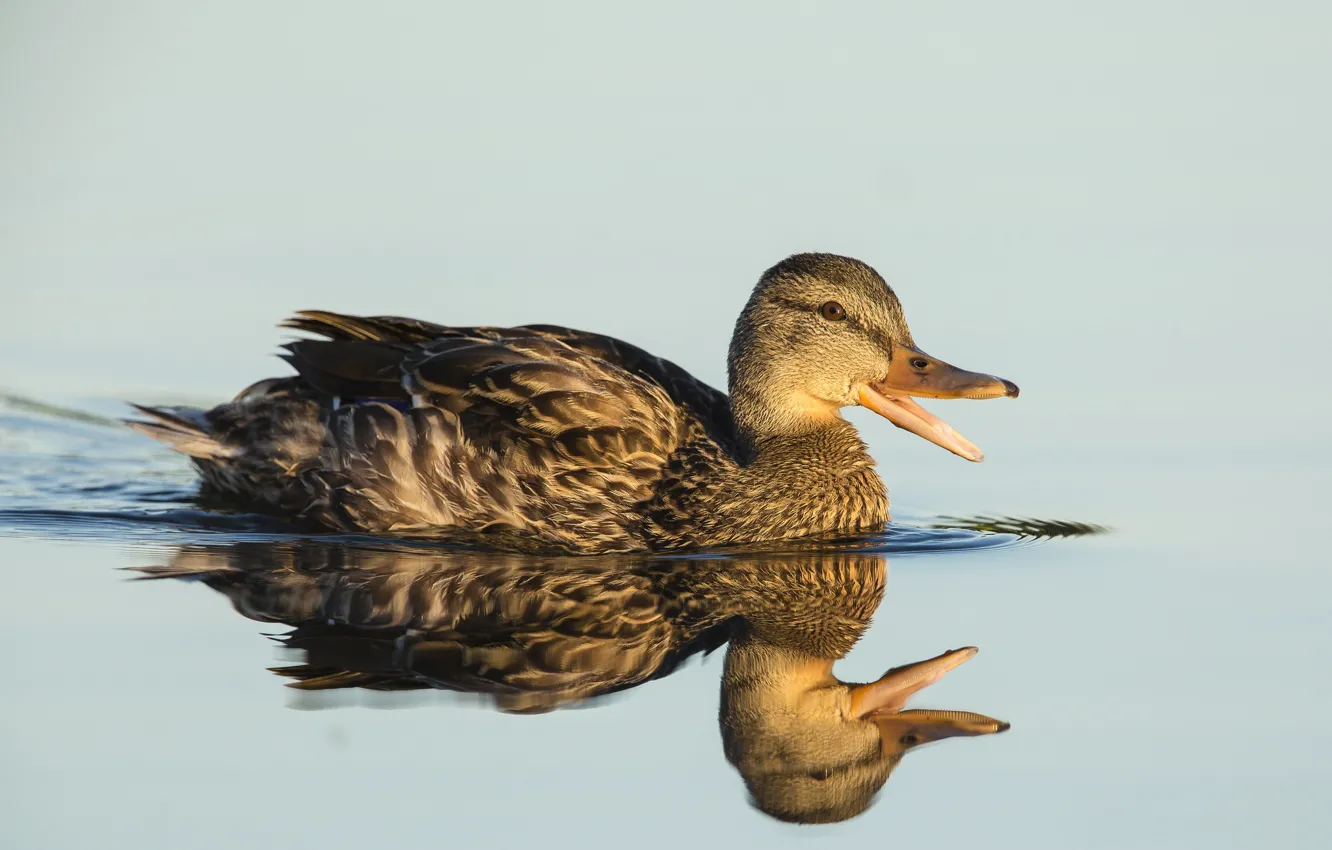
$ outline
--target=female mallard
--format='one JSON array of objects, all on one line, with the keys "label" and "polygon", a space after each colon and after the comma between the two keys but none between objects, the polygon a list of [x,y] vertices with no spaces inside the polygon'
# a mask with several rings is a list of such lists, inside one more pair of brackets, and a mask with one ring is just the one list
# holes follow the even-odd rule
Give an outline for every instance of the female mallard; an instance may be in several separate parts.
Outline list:
[{"label": "female mallard", "polygon": [[129,424],[195,459],[205,496],[346,531],[431,533],[449,540],[499,549],[595,553],[738,544],[877,529],[889,519],[887,493],[860,438],[839,409],[857,403],[968,460],[981,461],[979,449],[910,399],[1016,397],[1019,388],[1007,380],[957,369],[916,349],[897,296],[874,269],[852,258],[800,253],[765,272],[738,319],[728,355],[729,398],[673,364],[613,338],[554,326],[456,328],[396,317],[356,317],[316,311],[301,312],[284,326],[325,336],[284,346],[298,376],[262,381],[213,410],[139,407],[154,420]]},{"label": "female mallard", "polygon": [[670,675],[686,658],[727,645],[717,714],[725,758],[740,773],[755,805],[771,816],[793,822],[838,822],[866,810],[907,753],[928,742],[1004,732],[1009,723],[968,711],[904,708],[909,699],[976,654],[972,646],[892,669],[870,684],[841,681],[833,669],[865,632],[884,595],[888,562],[881,553],[834,551],[777,554],[743,553],[724,559],[640,557],[567,558],[468,552],[436,547],[357,546],[318,540],[283,540],[185,548],[167,566],[142,568],[149,577],[195,579],[228,597],[239,614],[261,622],[290,625],[281,643],[304,654],[304,663],[272,669],[300,691],[439,689],[479,695],[503,712],[534,713],[580,704]]}]

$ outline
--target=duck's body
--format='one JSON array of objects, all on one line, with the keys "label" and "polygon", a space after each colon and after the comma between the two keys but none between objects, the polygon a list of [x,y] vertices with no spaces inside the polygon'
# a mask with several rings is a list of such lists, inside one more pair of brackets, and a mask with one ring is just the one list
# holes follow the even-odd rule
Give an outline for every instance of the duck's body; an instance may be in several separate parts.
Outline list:
[{"label": "duck's body", "polygon": [[722,559],[623,556],[592,559],[524,556],[378,544],[373,548],[315,539],[187,547],[166,566],[142,569],[151,577],[196,579],[228,597],[237,611],[253,620],[292,626],[281,642],[305,655],[303,663],[273,669],[301,691],[442,689],[483,696],[502,712],[533,713],[571,706],[663,678],[696,653],[711,652],[728,641],[718,714],[724,751],[762,810],[788,821],[827,822],[854,816],[867,807],[907,751],[927,741],[1003,731],[1008,724],[970,712],[903,709],[908,698],[975,653],[969,648],[889,671],[874,683],[858,684],[838,680],[832,668],[863,635],[884,594],[888,566],[882,553],[825,551],[780,554],[741,553]]},{"label": "duck's body", "polygon": [[540,713],[630,688],[670,674],[681,661],[699,652],[711,652],[726,642],[737,610],[726,592],[737,579],[723,574],[710,581],[699,559],[574,558],[467,552],[449,548],[362,547],[318,540],[260,542],[183,549],[166,566],[142,569],[151,577],[197,579],[227,596],[240,614],[259,621],[293,626],[281,639],[286,647],[304,652],[304,664],[272,668],[299,689],[309,691],[357,688],[391,691],[437,688],[486,696],[501,712]]},{"label": "duck's body", "polygon": [[[599,553],[738,544],[876,529],[889,520],[887,492],[861,439],[837,411],[844,404],[865,403],[865,386],[883,387],[892,373],[893,346],[916,355],[892,291],[863,263],[827,255],[799,255],[767,272],[741,317],[731,349],[729,397],[668,362],[611,337],[549,326],[454,328],[408,319],[304,312],[286,325],[326,337],[290,343],[286,357],[299,375],[261,382],[211,411],[139,408],[155,420],[133,425],[194,457],[209,497],[346,531],[425,533],[497,549]],[[1016,394],[1016,387],[929,360],[935,376],[961,375],[974,396]],[[927,437],[965,456],[975,447],[948,431]],[[895,423],[921,433],[915,422],[899,423],[898,399],[871,393]],[[954,386],[935,387],[925,394],[960,394]],[[805,361],[829,357],[838,368]],[[819,316],[832,303],[842,316]]]}]

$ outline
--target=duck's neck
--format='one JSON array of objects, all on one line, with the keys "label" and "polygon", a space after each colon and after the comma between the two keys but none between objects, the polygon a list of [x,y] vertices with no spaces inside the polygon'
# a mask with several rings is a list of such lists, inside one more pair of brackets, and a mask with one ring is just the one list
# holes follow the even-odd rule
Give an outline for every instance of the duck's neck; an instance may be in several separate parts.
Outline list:
[{"label": "duck's neck", "polygon": [[748,371],[732,374],[728,387],[732,416],[741,443],[751,451],[761,443],[767,440],[815,435],[824,430],[846,424],[836,404],[811,396],[800,387],[766,379],[756,381],[747,377]]},{"label": "duck's neck", "polygon": [[743,459],[719,492],[722,523],[734,526],[730,530],[736,543],[811,536],[878,528],[888,521],[888,501],[886,488],[874,469],[875,464],[853,426],[836,415],[817,428],[790,433],[758,435],[741,431]]},{"label": "duck's neck", "polygon": [[820,688],[834,687],[838,682],[831,671],[836,658],[826,657],[795,647],[770,643],[755,635],[746,622],[737,626],[727,649],[723,673],[723,701],[732,703],[730,708],[786,706],[798,700],[800,694]]}]

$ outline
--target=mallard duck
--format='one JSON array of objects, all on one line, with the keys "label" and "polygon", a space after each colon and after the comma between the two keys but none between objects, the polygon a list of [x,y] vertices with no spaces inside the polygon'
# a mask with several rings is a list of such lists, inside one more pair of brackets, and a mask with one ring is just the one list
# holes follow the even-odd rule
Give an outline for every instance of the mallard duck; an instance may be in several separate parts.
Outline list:
[{"label": "mallard duck", "polygon": [[906,753],[923,744],[949,737],[985,735],[1007,730],[1007,722],[963,711],[904,709],[908,699],[977,653],[971,646],[890,670],[871,684],[847,683],[833,676],[833,666],[859,640],[883,598],[887,572],[883,554],[833,551],[726,558],[545,558],[439,549],[369,548],[310,540],[184,549],[166,567],[144,569],[149,576],[197,578],[229,598],[237,611],[254,620],[293,626],[282,642],[305,653],[305,663],[273,669],[301,691],[442,689],[483,695],[505,713],[534,713],[579,703],[664,677],[694,653],[713,651],[729,639],[721,682],[719,723],[725,757],[739,771],[757,807],[782,820],[813,823],[843,820],[866,810]]},{"label": "mallard duck", "polygon": [[551,557],[465,551],[447,548],[366,547],[316,539],[182,548],[167,566],[141,568],[146,577],[197,579],[227,597],[243,617],[295,627],[281,639],[285,646],[304,653],[306,663],[273,669],[300,691],[318,692],[353,688],[383,691],[436,689],[486,696],[500,712],[522,714],[543,712],[629,688],[670,673],[686,656],[719,648],[729,636],[729,622],[736,612],[724,592],[699,583],[701,563],[690,559],[657,560]]},{"label": "mallard duck", "polygon": [[722,684],[721,723],[725,755],[741,774],[755,804],[766,813],[785,822],[828,823],[849,819],[865,811],[907,753],[921,745],[953,737],[971,737],[1005,732],[1011,724],[976,712],[903,708],[911,697],[978,653],[974,646],[951,650],[933,658],[889,670],[874,683],[846,683],[832,674],[835,658],[806,646],[776,643],[742,632],[728,647]]},{"label": "mallard duck", "polygon": [[202,477],[204,498],[299,519],[333,530],[429,535],[485,548],[589,554],[743,544],[874,530],[889,520],[889,499],[864,443],[839,410],[857,404],[970,461],[983,460],[979,449],[911,398],[1015,398],[1018,386],[1001,378],[960,370],[916,348],[897,296],[876,271],[858,260],[827,254],[798,254],[765,271],[737,321],[728,356],[729,396],[709,386],[674,364],[611,337],[554,326],[450,327],[397,317],[359,317],[319,311],[300,312],[284,326],[320,335],[284,346],[297,376],[261,381],[214,409],[137,407],[151,419],[129,424],[192,457]]}]

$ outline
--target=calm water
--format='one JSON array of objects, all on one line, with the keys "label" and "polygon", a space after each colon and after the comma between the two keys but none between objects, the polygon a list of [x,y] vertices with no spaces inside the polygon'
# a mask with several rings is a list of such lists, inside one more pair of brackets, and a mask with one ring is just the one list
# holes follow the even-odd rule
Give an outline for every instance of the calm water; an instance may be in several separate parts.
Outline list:
[{"label": "calm water", "polygon": [[[45,3],[0,3],[0,792],[0,845],[7,848],[804,846],[809,840],[883,846],[1058,848],[1324,846],[1332,829],[1332,627],[1329,561],[1332,151],[1332,4],[1302,0],[1256,4],[1129,0],[1099,9],[1048,0],[935,4],[679,3],[660,8],[596,0],[557,6],[292,4]],[[928,403],[987,453],[976,466],[852,410],[891,491],[897,526],[829,553],[552,566],[595,599],[633,591],[634,626],[617,625],[615,605],[551,620],[560,589],[533,578],[519,607],[503,581],[535,566],[357,538],[302,542],[247,519],[194,512],[187,462],[112,423],[126,401],[209,404],[278,372],[275,323],[299,308],[410,315],[450,324],[556,323],[624,337],[720,385],[732,323],[763,268],[806,249],[850,254],[875,265],[895,287],[920,346],[951,363],[1016,380],[1019,400]],[[1006,733],[941,741],[907,753],[865,813],[836,825],[790,826],[752,806],[742,751],[759,737],[725,721],[727,646],[701,651],[748,628],[772,645],[800,645],[820,622],[863,635],[831,669],[848,683],[968,645],[981,651],[910,704],[981,713],[1013,724]],[[555,629],[545,653],[467,667],[464,650],[532,615],[524,634]],[[791,712],[776,745],[800,753],[829,734],[814,712]],[[460,631],[446,585],[484,614]],[[583,664],[577,683],[542,677],[563,657]],[[727,574],[767,591],[759,601],[717,584]],[[858,587],[844,599],[814,590],[819,582]],[[540,714],[495,711],[496,706],[561,705]],[[788,617],[758,603],[798,598]]]},{"label": "calm water", "polygon": [[[118,405],[82,401],[83,416],[11,396],[0,410],[0,542],[5,558],[4,631],[6,828],[21,846],[78,846],[91,834],[120,846],[235,846],[265,835],[265,843],[355,847],[369,838],[409,846],[443,838],[472,847],[574,839],[610,846],[629,833],[648,846],[675,846],[690,832],[778,843],[810,836],[1026,846],[1244,846],[1278,836],[1296,847],[1325,826],[1327,676],[1326,570],[1291,547],[1302,518],[1288,515],[1255,536],[1258,519],[1178,533],[1133,525],[1108,532],[1083,522],[951,518],[898,508],[899,525],[833,550],[665,559],[537,559],[469,553],[368,538],[296,538],[248,518],[193,511],[187,463],[100,417]],[[818,710],[762,701],[747,728],[718,707],[743,701],[724,674],[726,654],[784,647],[766,667],[793,694],[805,686],[781,653],[836,659],[860,638],[833,670],[845,682],[873,681],[886,669],[973,644],[981,654],[911,700],[911,706],[978,712],[1013,724],[1001,735],[940,741],[905,753],[866,813],[840,824],[798,827],[770,819],[753,804],[746,784],[770,752],[810,768],[815,791],[768,791],[767,808],[794,817],[848,817],[866,804],[884,777],[829,778],[821,740],[847,741]]]}]

